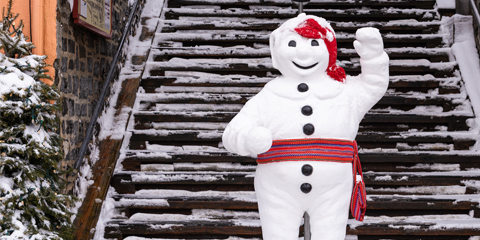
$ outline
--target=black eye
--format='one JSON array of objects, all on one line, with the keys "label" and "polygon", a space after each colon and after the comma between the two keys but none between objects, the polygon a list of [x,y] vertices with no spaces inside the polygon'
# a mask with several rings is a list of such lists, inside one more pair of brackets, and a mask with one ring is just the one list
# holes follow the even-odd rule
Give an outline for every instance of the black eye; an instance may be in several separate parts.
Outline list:
[{"label": "black eye", "polygon": [[291,40],[288,44],[289,47],[296,47],[296,42],[293,40]]},{"label": "black eye", "polygon": [[312,40],[311,42],[311,46],[319,46],[319,44],[317,40]]}]

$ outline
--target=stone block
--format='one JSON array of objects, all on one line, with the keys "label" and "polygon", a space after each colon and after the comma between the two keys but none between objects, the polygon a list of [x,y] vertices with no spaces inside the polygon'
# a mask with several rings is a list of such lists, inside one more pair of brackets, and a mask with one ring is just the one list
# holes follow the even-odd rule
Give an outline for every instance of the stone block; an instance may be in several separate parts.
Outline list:
[{"label": "stone block", "polygon": [[68,102],[67,98],[63,98],[62,103],[62,115],[64,116],[68,115]]},{"label": "stone block", "polygon": [[73,70],[74,68],[74,63],[73,59],[70,59],[69,62],[68,68],[69,70]]},{"label": "stone block", "polygon": [[99,95],[98,94],[100,93],[100,86],[98,81],[93,81],[93,77],[92,76],[93,87],[93,91],[94,89],[93,94]]},{"label": "stone block", "polygon": [[73,76],[72,87],[73,87],[72,90],[72,94],[75,94],[73,95],[78,96],[79,82],[79,77],[76,75]]},{"label": "stone block", "polygon": [[67,57],[61,57],[61,70],[62,72],[66,72],[67,70],[67,63],[68,61]]},{"label": "stone block", "polygon": [[87,104],[82,104],[81,107],[81,111],[80,116],[85,117],[88,115],[87,108]]},{"label": "stone block", "polygon": [[62,79],[60,87],[60,91],[64,93],[71,93],[71,80],[70,78],[62,77]]},{"label": "stone block", "polygon": [[92,102],[89,107],[90,108],[90,112],[89,117],[92,117],[95,110],[96,104],[97,104],[97,100],[96,100],[92,101]]},{"label": "stone block", "polygon": [[80,62],[80,71],[85,72],[86,69],[85,62],[81,61]]},{"label": "stone block", "polygon": [[68,39],[68,52],[73,53],[75,53],[75,41],[71,39]]},{"label": "stone block", "polygon": [[74,105],[74,100],[72,99],[68,99],[68,107],[67,105],[69,112],[69,116],[74,116],[74,110],[75,112]]},{"label": "stone block", "polygon": [[95,61],[94,64],[93,71],[93,75],[96,77],[100,76],[99,75],[100,65],[99,61]]},{"label": "stone block", "polygon": [[79,150],[80,149],[77,148],[73,149],[69,152],[70,156],[70,160],[76,160]]},{"label": "stone block", "polygon": [[66,133],[68,134],[72,134],[74,131],[74,122],[71,120],[67,120],[66,123]]},{"label": "stone block", "polygon": [[79,98],[84,99],[88,98],[88,96],[92,95],[93,91],[93,85],[92,87],[93,82],[93,78],[89,77],[83,77],[83,75],[80,79],[80,87]]},{"label": "stone block", "polygon": [[75,137],[78,136],[78,131],[79,123],[78,121],[74,121],[73,132],[73,133]]},{"label": "stone block", "polygon": [[81,110],[80,105],[76,103],[75,104],[75,116],[80,116]]},{"label": "stone block", "polygon": [[102,77],[105,77],[108,67],[106,65],[106,60],[105,58],[101,58],[100,63],[100,75],[101,73]]},{"label": "stone block", "polygon": [[80,66],[79,61],[78,55],[75,60],[75,63],[76,71],[79,71],[79,66],[80,68],[79,64]]},{"label": "stone block", "polygon": [[107,43],[105,39],[102,38],[100,41],[100,54],[105,55],[107,54],[107,48],[108,50],[107,44],[110,44],[108,43]]},{"label": "stone block", "polygon": [[84,140],[85,136],[85,131],[86,129],[83,123],[83,122],[80,121],[79,123],[77,143],[81,143]]},{"label": "stone block", "polygon": [[65,52],[68,50],[67,41],[67,39],[62,37],[62,51]]},{"label": "stone block", "polygon": [[79,45],[79,57],[81,58],[85,58],[86,56],[86,49],[85,47],[81,45],[80,47]]},{"label": "stone block", "polygon": [[92,58],[88,57],[87,60],[87,66],[88,72],[93,72],[93,62]]}]

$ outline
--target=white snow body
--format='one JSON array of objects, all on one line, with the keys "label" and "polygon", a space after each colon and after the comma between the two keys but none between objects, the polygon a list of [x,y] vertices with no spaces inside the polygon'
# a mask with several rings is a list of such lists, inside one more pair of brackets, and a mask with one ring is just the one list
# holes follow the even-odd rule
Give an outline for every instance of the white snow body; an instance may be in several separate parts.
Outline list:
[{"label": "white snow body", "polygon": [[[270,41],[273,66],[281,72],[282,76],[270,81],[258,94],[248,101],[242,109],[227,126],[223,136],[223,143],[226,149],[236,154],[255,156],[269,150],[273,140],[286,139],[319,138],[354,140],[361,120],[366,113],[387,91],[389,77],[388,66],[389,58],[383,50],[383,42],[378,30],[374,28],[364,28],[357,31],[354,45],[360,59],[362,73],[358,76],[347,76],[344,83],[334,80],[326,74],[329,56],[324,40],[316,39],[318,45],[312,43],[313,39],[303,37],[292,30],[307,19],[312,18],[322,26],[333,30],[323,18],[302,14],[297,17],[289,20],[271,34]],[[297,162],[278,162],[258,165],[255,178],[255,189],[258,202],[264,240],[298,240],[298,228],[305,212],[309,213],[313,240],[344,240],[346,231],[351,193],[353,185],[352,164],[312,161],[301,161]],[[306,163],[313,167],[312,175],[307,176],[302,173],[302,168]],[[302,192],[300,186],[308,182],[312,187],[309,193]],[[308,124],[314,125],[313,133],[305,133],[303,127]],[[306,105],[311,108],[311,115],[301,111]],[[326,36],[325,41],[331,40],[331,36]],[[290,42],[295,41],[295,48]]]}]

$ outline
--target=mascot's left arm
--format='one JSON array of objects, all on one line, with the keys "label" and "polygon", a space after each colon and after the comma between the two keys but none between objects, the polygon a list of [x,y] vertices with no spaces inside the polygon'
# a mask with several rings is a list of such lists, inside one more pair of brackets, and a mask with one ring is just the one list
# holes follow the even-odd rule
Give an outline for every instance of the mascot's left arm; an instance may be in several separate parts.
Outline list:
[{"label": "mascot's left arm", "polygon": [[357,98],[357,106],[359,117],[363,117],[366,112],[372,108],[382,97],[385,93],[388,87],[389,79],[389,57],[384,51],[383,42],[379,30],[375,28],[371,28],[362,28],[357,30],[356,35],[356,40],[354,44],[355,49],[360,57],[361,73],[358,77],[353,77],[355,81],[347,81],[347,83],[351,83],[351,90],[354,91]]}]

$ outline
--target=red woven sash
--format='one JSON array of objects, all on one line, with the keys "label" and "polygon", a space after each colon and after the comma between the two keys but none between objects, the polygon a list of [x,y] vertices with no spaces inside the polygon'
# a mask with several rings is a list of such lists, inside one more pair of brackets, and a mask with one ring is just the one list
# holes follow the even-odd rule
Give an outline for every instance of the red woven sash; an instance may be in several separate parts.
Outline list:
[{"label": "red woven sash", "polygon": [[355,145],[354,141],[345,140],[312,138],[314,139],[298,139],[274,140],[272,146],[269,151],[258,155],[257,160],[258,164],[287,161],[324,161],[335,162],[350,163],[353,161],[355,153]]},{"label": "red woven sash", "polygon": [[[288,161],[321,161],[345,163],[352,163],[353,167],[353,175],[354,187],[352,193],[350,207],[351,212],[355,219],[359,221],[363,221],[366,209],[366,193],[360,161],[358,155],[357,143],[354,141],[334,139],[324,139],[315,138],[311,139],[298,139],[274,140],[270,149],[266,152],[258,155],[257,160],[257,164],[263,164]],[[356,178],[359,174],[359,179]]]}]

